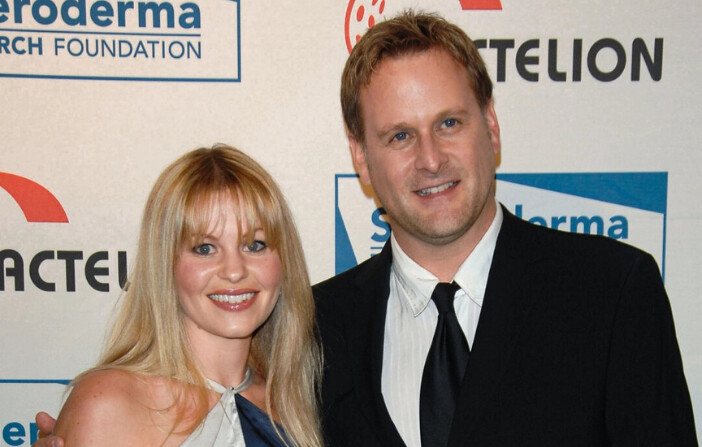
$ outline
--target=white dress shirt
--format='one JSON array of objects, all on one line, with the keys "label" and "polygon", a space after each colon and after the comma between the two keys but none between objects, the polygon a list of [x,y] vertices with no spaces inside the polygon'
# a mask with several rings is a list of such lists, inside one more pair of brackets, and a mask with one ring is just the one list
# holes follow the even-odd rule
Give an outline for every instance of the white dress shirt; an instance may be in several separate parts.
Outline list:
[{"label": "white dress shirt", "polygon": [[[440,279],[416,263],[403,252],[395,238],[391,235],[393,261],[390,277],[390,288],[385,325],[382,376],[382,393],[390,415],[400,435],[408,447],[421,447],[419,416],[419,396],[424,365],[431,345],[437,322],[438,312],[430,296]],[[499,203],[494,219],[486,233],[459,268],[453,279],[462,288],[456,292],[454,303],[457,318],[468,343],[472,347],[483,301],[489,271],[503,215]]]}]

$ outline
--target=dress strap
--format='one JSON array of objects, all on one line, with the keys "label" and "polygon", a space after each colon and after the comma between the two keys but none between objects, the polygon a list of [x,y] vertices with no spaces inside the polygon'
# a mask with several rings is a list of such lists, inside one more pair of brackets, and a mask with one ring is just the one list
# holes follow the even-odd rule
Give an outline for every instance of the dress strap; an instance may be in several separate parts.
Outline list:
[{"label": "dress strap", "polygon": [[182,443],[180,447],[197,447],[206,445],[213,447],[246,447],[245,437],[242,429],[241,416],[238,412],[236,401],[237,394],[250,386],[253,381],[254,373],[248,365],[244,378],[240,384],[235,387],[226,387],[210,379],[207,379],[210,388],[214,391],[221,394],[219,401],[213,406],[198,428]]},{"label": "dress strap", "polygon": [[244,378],[240,384],[234,387],[229,387],[222,385],[215,381],[208,378],[207,381],[211,389],[218,393],[223,394],[227,391],[231,391],[233,394],[237,394],[243,391],[249,387],[253,383],[254,375],[251,367],[247,365],[247,367]]}]

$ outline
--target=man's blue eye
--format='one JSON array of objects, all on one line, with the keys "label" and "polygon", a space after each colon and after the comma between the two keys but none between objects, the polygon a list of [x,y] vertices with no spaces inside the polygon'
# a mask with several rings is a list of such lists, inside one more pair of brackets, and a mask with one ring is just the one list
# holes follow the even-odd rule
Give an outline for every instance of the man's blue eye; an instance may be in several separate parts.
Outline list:
[{"label": "man's blue eye", "polygon": [[453,127],[457,124],[457,120],[452,118],[451,118],[444,120],[444,126],[447,127]]},{"label": "man's blue eye", "polygon": [[405,140],[408,136],[407,132],[400,132],[394,135],[393,140],[400,141],[401,141]]}]

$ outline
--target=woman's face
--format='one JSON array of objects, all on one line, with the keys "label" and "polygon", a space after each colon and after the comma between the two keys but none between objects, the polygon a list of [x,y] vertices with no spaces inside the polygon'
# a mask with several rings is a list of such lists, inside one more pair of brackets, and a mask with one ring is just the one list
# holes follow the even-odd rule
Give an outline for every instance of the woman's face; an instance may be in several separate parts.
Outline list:
[{"label": "woman's face", "polygon": [[201,239],[184,242],[175,265],[175,279],[179,301],[185,316],[185,326],[192,343],[197,344],[198,340],[207,341],[243,340],[248,345],[255,330],[261,326],[270,315],[276,304],[280,291],[282,276],[282,266],[278,253],[266,244],[266,235],[261,228],[248,229],[245,217],[241,219],[242,233],[254,235],[252,244],[246,244],[239,233],[237,216],[234,211],[239,204],[229,195],[223,195],[215,200],[205,236]]}]

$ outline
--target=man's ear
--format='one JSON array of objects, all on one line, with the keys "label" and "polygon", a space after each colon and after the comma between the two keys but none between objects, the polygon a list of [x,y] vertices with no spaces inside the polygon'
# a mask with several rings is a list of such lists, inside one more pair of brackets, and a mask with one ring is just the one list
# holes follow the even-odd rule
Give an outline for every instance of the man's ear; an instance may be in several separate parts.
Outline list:
[{"label": "man's ear", "polygon": [[366,151],[362,143],[357,140],[347,132],[347,135],[349,143],[349,147],[354,167],[361,180],[362,183],[366,185],[370,185],[370,179]]},{"label": "man's ear", "polygon": [[496,156],[499,156],[501,149],[500,129],[496,114],[494,108],[494,101],[492,98],[486,107],[484,112],[484,116],[489,132],[491,141],[493,146],[493,150]]}]

